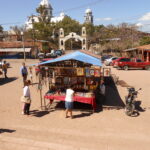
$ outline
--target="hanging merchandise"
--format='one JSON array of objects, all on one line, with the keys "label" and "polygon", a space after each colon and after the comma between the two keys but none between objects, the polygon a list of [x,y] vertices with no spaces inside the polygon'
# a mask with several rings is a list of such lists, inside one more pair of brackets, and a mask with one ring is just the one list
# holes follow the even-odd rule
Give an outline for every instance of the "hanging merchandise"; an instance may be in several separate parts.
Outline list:
[{"label": "hanging merchandise", "polygon": [[77,84],[77,77],[71,77],[70,80],[70,84],[72,85]]},{"label": "hanging merchandise", "polygon": [[84,68],[77,68],[77,76],[84,76]]},{"label": "hanging merchandise", "polygon": [[78,77],[77,82],[77,84],[82,85],[84,85],[84,77]]},{"label": "hanging merchandise", "polygon": [[64,77],[63,79],[63,83],[66,85],[70,84],[69,83],[69,77]]},{"label": "hanging merchandise", "polygon": [[56,84],[62,84],[62,78],[61,77],[57,77],[56,80]]},{"label": "hanging merchandise", "polygon": [[94,69],[90,69],[90,75],[93,76],[94,76]]},{"label": "hanging merchandise", "polygon": [[90,90],[95,90],[96,89],[96,85],[90,85]]},{"label": "hanging merchandise", "polygon": [[90,77],[90,70],[91,69],[87,68],[86,67],[85,72],[86,77]]},{"label": "hanging merchandise", "polygon": [[100,73],[100,69],[95,69],[94,72],[94,76],[96,77],[100,77],[101,71]]},{"label": "hanging merchandise", "polygon": [[95,85],[96,84],[96,80],[95,82],[93,78],[86,78],[86,84],[89,85]]}]

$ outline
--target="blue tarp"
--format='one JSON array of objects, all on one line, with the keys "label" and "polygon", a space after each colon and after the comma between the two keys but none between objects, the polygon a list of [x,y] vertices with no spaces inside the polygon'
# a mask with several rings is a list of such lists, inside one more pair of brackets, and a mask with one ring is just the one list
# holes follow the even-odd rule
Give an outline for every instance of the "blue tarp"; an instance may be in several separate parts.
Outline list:
[{"label": "blue tarp", "polygon": [[101,60],[100,59],[87,54],[83,53],[79,51],[77,51],[72,53],[71,53],[55,59],[40,63],[37,65],[42,65],[58,62],[68,60],[75,60],[80,61],[82,62],[91,64],[97,66],[102,66]]}]

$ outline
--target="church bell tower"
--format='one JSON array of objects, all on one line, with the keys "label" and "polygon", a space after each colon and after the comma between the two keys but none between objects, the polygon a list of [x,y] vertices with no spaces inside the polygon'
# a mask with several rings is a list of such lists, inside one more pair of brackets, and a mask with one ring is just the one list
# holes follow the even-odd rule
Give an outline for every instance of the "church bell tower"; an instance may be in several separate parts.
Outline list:
[{"label": "church bell tower", "polygon": [[47,15],[49,15],[46,17],[51,18],[53,17],[53,9],[50,3],[49,4],[49,0],[43,0],[40,2],[40,6],[44,6],[45,7],[47,11]]}]

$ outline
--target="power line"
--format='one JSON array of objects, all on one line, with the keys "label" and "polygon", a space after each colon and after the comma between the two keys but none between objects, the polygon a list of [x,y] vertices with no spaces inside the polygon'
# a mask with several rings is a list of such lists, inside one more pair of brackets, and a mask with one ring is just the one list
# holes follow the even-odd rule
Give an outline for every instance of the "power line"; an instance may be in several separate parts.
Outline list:
[{"label": "power line", "polygon": [[[73,11],[86,7],[95,5],[101,2],[106,1],[104,0],[98,0],[90,3],[86,3],[86,4],[75,7],[66,9],[64,11],[67,12]],[[12,23],[4,23],[0,24],[1,25],[5,26],[8,25],[18,24],[22,24],[25,22],[14,22]],[[56,16],[56,14],[60,14],[62,11],[59,11],[54,13]]]},{"label": "power line", "polygon": [[[86,7],[92,6],[95,5],[104,1],[106,1],[106,0],[98,0],[90,3],[87,3],[76,7],[68,8],[68,9],[63,10],[64,12],[71,12],[71,11],[74,11],[82,8],[85,8]],[[61,13],[62,11],[55,12],[54,14],[58,14]],[[107,0],[108,1],[108,0]]]}]

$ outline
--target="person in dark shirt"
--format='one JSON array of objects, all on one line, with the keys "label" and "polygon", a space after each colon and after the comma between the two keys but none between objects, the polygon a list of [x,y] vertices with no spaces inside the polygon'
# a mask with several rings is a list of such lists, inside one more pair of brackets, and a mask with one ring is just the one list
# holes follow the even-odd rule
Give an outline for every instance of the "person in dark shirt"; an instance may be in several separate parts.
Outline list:
[{"label": "person in dark shirt", "polygon": [[5,79],[9,78],[7,76],[7,65],[5,60],[3,66],[2,64],[2,69],[4,73]]},{"label": "person in dark shirt", "polygon": [[23,82],[24,84],[27,79],[28,71],[27,70],[27,66],[26,68],[24,61],[22,64],[21,70],[21,74],[23,78]]},{"label": "person in dark shirt", "polygon": [[106,87],[104,83],[104,80],[101,79],[96,89],[95,94],[96,98],[96,102],[100,107],[100,111],[104,110],[103,109],[103,104],[105,100],[105,92],[106,94],[105,90],[106,92]]}]

